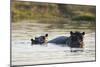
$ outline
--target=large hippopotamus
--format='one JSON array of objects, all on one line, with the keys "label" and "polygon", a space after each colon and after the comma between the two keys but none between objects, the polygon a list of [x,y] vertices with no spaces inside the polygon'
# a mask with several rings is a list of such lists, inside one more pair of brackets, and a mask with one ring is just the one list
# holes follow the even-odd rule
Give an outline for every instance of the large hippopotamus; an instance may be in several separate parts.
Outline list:
[{"label": "large hippopotamus", "polygon": [[53,43],[57,45],[60,45],[58,44],[63,45],[64,44],[70,47],[72,52],[72,48],[83,48],[84,44],[83,40],[85,33],[85,32],[80,33],[80,32],[77,31],[75,32],[70,31],[70,36],[69,37],[65,36],[61,36],[53,39],[47,42],[49,43]]}]

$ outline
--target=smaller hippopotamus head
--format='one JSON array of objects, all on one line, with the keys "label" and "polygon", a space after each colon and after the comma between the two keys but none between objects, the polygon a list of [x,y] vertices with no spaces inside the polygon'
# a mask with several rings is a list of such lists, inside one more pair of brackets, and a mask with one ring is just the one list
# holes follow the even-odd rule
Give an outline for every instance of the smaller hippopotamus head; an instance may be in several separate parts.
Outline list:
[{"label": "smaller hippopotamus head", "polygon": [[81,32],[75,31],[77,32],[72,32],[71,30],[70,34],[71,36],[70,37],[71,39],[70,46],[74,48],[83,48],[83,37],[85,34],[85,32],[79,33]]}]

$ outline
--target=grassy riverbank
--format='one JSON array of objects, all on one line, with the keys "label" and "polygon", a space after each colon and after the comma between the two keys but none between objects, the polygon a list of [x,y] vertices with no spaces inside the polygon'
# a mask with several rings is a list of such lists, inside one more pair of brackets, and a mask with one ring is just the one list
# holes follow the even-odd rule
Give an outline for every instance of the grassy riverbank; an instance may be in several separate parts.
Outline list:
[{"label": "grassy riverbank", "polygon": [[[62,22],[63,22],[62,20],[66,21],[64,19],[70,19],[70,20],[79,21],[90,21],[94,22],[93,21],[95,22],[96,14],[96,6],[92,6],[80,5],[64,4],[60,4],[48,3],[43,3],[31,2],[27,2],[17,1],[13,0],[11,5],[11,9],[12,21],[15,22],[23,20],[34,20],[38,19],[36,20],[45,19],[49,20],[52,19],[56,20],[54,19],[59,18],[61,18],[61,21]],[[52,23],[51,21],[50,23]],[[65,18],[63,19],[62,18]]]}]

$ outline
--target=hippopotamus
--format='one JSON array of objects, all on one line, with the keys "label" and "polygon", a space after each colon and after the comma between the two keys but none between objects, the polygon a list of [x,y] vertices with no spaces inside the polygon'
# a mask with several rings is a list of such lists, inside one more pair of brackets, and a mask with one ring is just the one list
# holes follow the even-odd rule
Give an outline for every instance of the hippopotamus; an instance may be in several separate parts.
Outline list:
[{"label": "hippopotamus", "polygon": [[84,44],[83,40],[85,33],[86,32],[82,32],[82,33],[77,31],[75,32],[70,31],[70,36],[69,37],[65,36],[60,36],[49,41],[47,42],[49,43],[53,43],[57,45],[60,45],[58,44],[62,45],[63,44],[68,46],[72,49],[70,50],[73,51],[72,48],[83,48]]},{"label": "hippopotamus", "polygon": [[44,34],[46,35],[44,36],[35,37],[35,39],[31,39],[31,45],[36,44],[42,44],[47,42],[47,40],[48,34]]}]

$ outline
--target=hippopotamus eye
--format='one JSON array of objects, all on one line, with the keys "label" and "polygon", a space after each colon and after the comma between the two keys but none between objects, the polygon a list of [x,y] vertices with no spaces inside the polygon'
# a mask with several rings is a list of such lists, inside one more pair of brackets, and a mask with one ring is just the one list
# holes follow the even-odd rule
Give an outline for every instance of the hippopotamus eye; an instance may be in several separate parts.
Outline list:
[{"label": "hippopotamus eye", "polygon": [[83,37],[81,36],[80,35],[79,40],[83,41]]}]

